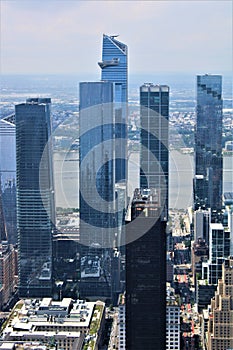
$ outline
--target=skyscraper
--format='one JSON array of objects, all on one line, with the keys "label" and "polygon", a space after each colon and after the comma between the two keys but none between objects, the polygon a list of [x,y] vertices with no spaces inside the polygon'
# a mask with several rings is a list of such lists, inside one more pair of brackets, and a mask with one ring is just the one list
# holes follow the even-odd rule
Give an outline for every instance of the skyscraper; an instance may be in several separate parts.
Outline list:
[{"label": "skyscraper", "polygon": [[[32,98],[21,104],[15,106],[16,124],[16,164],[17,194],[17,220],[19,255],[19,295],[23,297],[36,297],[51,296],[52,286],[52,242],[54,215],[54,201],[53,184],[52,161],[52,153],[51,144],[47,147],[51,133],[50,107],[51,103],[51,99],[47,98]],[[40,168],[42,172],[40,177]]]},{"label": "skyscraper", "polygon": [[128,50],[127,45],[115,39],[118,36],[110,36],[103,34],[102,61],[98,63],[101,69],[101,80],[115,83],[115,101],[118,105],[118,111],[115,117],[115,125],[116,141],[117,143],[115,148],[116,170],[116,182],[127,179],[127,161],[126,163],[127,155],[127,114],[128,92]]},{"label": "skyscraper", "polygon": [[114,91],[114,83],[110,82],[82,82],[80,85],[80,117],[79,121],[80,135],[80,203],[81,235],[81,243],[87,246],[92,246],[107,247],[112,246],[110,236],[105,229],[112,226],[110,223],[111,219],[112,203],[114,196],[115,177],[114,176],[115,165],[114,160],[114,111],[113,107]]},{"label": "skyscraper", "polygon": [[127,177],[127,95],[127,46],[115,39],[115,36],[103,35],[102,61],[98,63],[101,69],[101,82],[86,82],[80,83],[80,220],[80,238],[83,245],[81,263],[81,296],[86,297],[99,297],[112,299],[115,290],[119,288],[119,281],[113,280],[120,274],[117,270],[119,255],[114,249],[122,239],[120,227],[123,221],[123,211],[125,207],[125,189],[122,193]]},{"label": "skyscraper", "polygon": [[166,350],[166,221],[163,210],[160,205],[160,191],[153,189],[136,189],[134,195],[131,206],[131,222],[126,225],[126,238],[132,242],[126,245],[126,349],[143,350],[141,349],[153,350],[157,349]]},{"label": "skyscraper", "polygon": [[195,136],[195,167],[194,190],[194,203],[195,209],[204,208],[221,209],[222,199],[222,177],[223,170],[222,147],[222,77],[219,75],[210,75],[206,74],[197,76],[197,114]]},{"label": "skyscraper", "polygon": [[169,157],[168,146],[168,136],[169,104],[169,87],[165,85],[156,85],[149,83],[140,86],[140,109],[141,131],[140,169],[140,188],[158,188],[161,192],[161,203],[166,207],[166,211],[168,214],[168,173],[169,169],[168,164]]},{"label": "skyscraper", "polygon": [[114,126],[115,118],[114,100],[115,90],[115,84],[111,82],[86,82],[80,83],[80,117],[79,121],[80,137],[80,204],[80,241],[83,245],[81,263],[81,295],[84,297],[100,297],[111,298],[112,294],[111,287],[111,264],[114,240],[113,228],[115,223],[114,208],[115,174],[114,150],[115,142]]}]

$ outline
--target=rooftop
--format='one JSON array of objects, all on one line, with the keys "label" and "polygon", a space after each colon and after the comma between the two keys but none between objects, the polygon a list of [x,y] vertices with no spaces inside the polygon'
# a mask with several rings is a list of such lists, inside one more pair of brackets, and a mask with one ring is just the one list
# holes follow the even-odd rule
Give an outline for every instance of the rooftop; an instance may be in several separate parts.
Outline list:
[{"label": "rooftop", "polygon": [[[68,336],[72,336],[71,332],[76,332],[83,328],[89,329],[94,317],[96,318],[98,313],[94,312],[95,309],[100,307],[100,303],[103,308],[105,303],[97,302],[87,302],[83,300],[79,300],[75,301],[70,298],[65,298],[61,301],[54,301],[50,298],[43,298],[42,300],[34,299],[20,300],[15,306],[10,315],[2,332],[2,339],[7,340],[5,339],[11,340],[13,336],[25,336],[30,333],[34,335],[36,334],[43,338],[43,330],[49,325],[49,333],[44,332],[44,336],[47,335],[53,336],[52,333],[61,335],[61,331]],[[101,320],[102,314],[98,314],[100,318],[99,323]]]}]

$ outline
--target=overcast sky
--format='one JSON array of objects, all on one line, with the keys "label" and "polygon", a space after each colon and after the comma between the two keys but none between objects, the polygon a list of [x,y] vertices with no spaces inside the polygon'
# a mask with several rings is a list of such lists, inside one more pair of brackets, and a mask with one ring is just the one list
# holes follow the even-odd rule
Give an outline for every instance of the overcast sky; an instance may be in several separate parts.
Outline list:
[{"label": "overcast sky", "polygon": [[0,0],[1,6],[1,73],[82,73],[99,74],[97,61],[101,59],[102,37],[103,33],[111,35],[119,34],[119,40],[127,44],[129,52],[129,74],[165,72],[223,73],[232,71],[232,1],[175,1],[121,1],[39,0]]}]

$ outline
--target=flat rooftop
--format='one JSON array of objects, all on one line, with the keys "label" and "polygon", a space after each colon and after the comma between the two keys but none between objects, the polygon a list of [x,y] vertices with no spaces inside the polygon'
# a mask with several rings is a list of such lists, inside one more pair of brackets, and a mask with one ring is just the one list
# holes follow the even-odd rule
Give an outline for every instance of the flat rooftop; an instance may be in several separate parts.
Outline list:
[{"label": "flat rooftop", "polygon": [[15,336],[24,336],[27,334],[35,334],[42,335],[44,330],[49,326],[49,333],[54,332],[61,335],[64,334],[72,336],[72,332],[76,333],[82,329],[86,329],[89,328],[94,314],[95,305],[99,302],[88,302],[81,300],[74,301],[70,298],[64,298],[60,301],[54,301],[50,298],[43,298],[42,300],[34,299],[20,300],[15,306],[11,314],[3,331],[3,339],[6,340],[11,339]]}]

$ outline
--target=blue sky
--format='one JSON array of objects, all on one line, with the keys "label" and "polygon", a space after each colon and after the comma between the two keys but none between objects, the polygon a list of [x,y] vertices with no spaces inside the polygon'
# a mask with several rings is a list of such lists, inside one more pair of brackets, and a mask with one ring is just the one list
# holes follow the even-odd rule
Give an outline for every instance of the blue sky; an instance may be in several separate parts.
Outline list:
[{"label": "blue sky", "polygon": [[102,34],[119,34],[119,39],[128,45],[129,51],[129,74],[141,74],[161,72],[169,72],[222,73],[232,71],[232,1],[119,1],[39,0],[0,0],[1,12],[1,73],[70,73],[83,74],[87,73],[99,76],[97,61],[101,59]]}]

